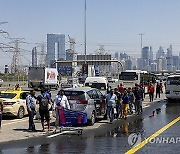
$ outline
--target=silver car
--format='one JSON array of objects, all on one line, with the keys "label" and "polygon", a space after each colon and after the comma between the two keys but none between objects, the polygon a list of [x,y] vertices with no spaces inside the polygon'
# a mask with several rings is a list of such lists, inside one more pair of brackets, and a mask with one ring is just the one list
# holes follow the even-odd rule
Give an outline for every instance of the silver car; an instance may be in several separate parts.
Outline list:
[{"label": "silver car", "polygon": [[106,117],[106,100],[102,93],[98,89],[87,87],[79,87],[77,88],[68,88],[64,89],[66,95],[68,99],[70,104],[71,110],[82,111],[84,111],[86,114],[87,112],[88,124],[89,125],[94,125],[96,118],[102,118]]}]

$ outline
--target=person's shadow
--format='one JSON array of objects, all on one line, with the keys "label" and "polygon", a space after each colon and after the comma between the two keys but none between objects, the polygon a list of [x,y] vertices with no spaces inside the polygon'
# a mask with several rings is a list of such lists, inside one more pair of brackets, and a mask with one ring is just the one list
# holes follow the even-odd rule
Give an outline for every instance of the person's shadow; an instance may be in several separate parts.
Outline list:
[{"label": "person's shadow", "polygon": [[[32,131],[28,129],[12,129],[15,131],[28,132],[33,132],[35,131]],[[36,130],[35,132],[42,132],[41,130]]]}]

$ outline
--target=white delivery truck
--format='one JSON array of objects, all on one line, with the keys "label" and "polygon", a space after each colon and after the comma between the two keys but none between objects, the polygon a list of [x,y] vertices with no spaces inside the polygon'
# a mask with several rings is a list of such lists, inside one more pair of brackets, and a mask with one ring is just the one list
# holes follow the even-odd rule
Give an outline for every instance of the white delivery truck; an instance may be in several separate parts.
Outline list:
[{"label": "white delivery truck", "polygon": [[41,89],[43,87],[53,89],[58,89],[59,85],[58,76],[58,72],[56,68],[39,67],[29,67],[28,74],[28,87],[30,88],[37,89]]}]

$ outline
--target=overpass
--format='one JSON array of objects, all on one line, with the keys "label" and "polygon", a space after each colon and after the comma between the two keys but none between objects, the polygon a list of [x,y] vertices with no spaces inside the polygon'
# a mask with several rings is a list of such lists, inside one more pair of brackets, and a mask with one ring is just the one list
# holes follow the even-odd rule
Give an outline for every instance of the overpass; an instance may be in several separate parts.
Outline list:
[{"label": "overpass", "polygon": [[[116,60],[88,60],[87,58],[86,63],[89,65],[96,65],[100,66],[99,65],[103,66],[104,64],[104,66],[111,65],[112,62],[118,63],[118,66],[119,72],[124,71],[124,67],[122,63],[120,61]],[[58,63],[59,64],[62,66],[73,66],[73,63],[77,63],[77,65],[82,65],[86,62],[83,60],[69,60],[65,61],[61,60],[58,60],[54,62],[54,64]]]}]

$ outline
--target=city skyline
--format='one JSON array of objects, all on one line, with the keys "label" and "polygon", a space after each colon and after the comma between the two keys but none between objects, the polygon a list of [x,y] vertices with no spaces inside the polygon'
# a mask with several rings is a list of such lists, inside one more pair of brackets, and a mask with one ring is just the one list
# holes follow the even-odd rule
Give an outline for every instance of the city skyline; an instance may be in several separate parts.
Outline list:
[{"label": "city skyline", "polygon": [[[180,36],[178,35],[180,23],[177,19],[180,14],[180,10],[178,10],[178,6],[180,6],[180,2],[177,0],[172,1],[164,0],[157,0],[156,2],[137,0],[133,2],[129,0],[125,1],[113,0],[115,1],[101,0],[97,1],[93,0],[87,0],[87,53],[92,53],[99,48],[99,44],[104,46],[105,50],[113,54],[117,51],[123,51],[131,55],[140,57],[140,33],[144,33],[143,38],[143,46],[152,46],[154,54],[155,54],[161,45],[165,51],[171,43],[173,47],[173,53],[177,55],[180,50]],[[26,2],[18,0],[10,1],[11,0],[1,1],[0,12],[0,22],[6,21],[9,23],[0,25],[0,30],[3,30],[9,33],[12,38],[25,38],[24,43],[20,44],[21,48],[30,51],[37,45],[36,43],[46,42],[46,35],[49,33],[63,33],[66,37],[66,49],[69,48],[67,37],[69,35],[76,39],[76,49],[79,54],[84,54],[84,0],[61,0],[59,1],[55,0],[54,3],[47,1],[38,1],[33,0],[30,2]],[[12,53],[5,53],[1,51],[2,55],[0,65],[0,69],[4,68],[5,63],[6,64],[10,65],[11,61]],[[31,58],[28,56],[32,53],[22,51],[22,53],[25,58],[22,57],[26,63],[31,63]],[[3,36],[7,37],[6,34],[0,34],[0,43],[3,42],[7,43],[11,41],[4,37]]]}]

